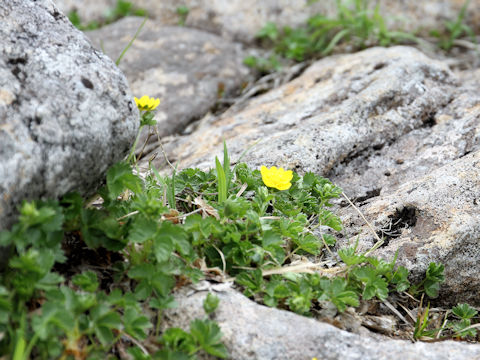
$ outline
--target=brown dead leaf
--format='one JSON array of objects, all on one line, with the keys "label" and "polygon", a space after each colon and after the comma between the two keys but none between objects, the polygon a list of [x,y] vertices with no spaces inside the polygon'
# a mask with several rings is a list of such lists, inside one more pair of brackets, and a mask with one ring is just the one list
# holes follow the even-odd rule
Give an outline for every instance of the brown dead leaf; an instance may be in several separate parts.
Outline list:
[{"label": "brown dead leaf", "polygon": [[199,196],[194,199],[194,204],[198,206],[201,210],[202,214],[202,217],[205,218],[208,216],[212,216],[216,218],[218,220],[220,220],[220,218],[217,210],[210,205],[204,200]]},{"label": "brown dead leaf", "polygon": [[178,224],[180,221],[179,212],[175,209],[170,209],[168,213],[162,215],[162,220],[164,220],[172,222],[174,224]]}]

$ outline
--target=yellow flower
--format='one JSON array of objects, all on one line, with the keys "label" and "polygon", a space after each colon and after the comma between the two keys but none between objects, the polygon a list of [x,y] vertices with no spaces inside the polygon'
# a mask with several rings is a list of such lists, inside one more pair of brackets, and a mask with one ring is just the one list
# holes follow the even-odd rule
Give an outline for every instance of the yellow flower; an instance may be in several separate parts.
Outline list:
[{"label": "yellow flower", "polygon": [[260,170],[264,184],[268,187],[275,188],[279,190],[288,190],[291,186],[291,181],[293,177],[293,174],[291,170],[286,171],[282,168],[278,168],[274,166],[270,168],[263,166],[262,165]]},{"label": "yellow flower", "polygon": [[139,110],[145,110],[150,111],[155,109],[160,103],[160,99],[150,98],[149,96],[145,95],[139,99],[136,97],[134,97],[135,102]]}]

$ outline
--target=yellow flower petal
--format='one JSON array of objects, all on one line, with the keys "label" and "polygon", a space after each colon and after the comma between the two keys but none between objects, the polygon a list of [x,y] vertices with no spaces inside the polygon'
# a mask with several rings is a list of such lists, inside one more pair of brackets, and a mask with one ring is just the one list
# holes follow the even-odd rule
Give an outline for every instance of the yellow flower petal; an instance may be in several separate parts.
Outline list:
[{"label": "yellow flower petal", "polygon": [[286,171],[282,168],[278,168],[273,165],[270,169],[264,166],[261,166],[260,170],[264,184],[269,187],[275,188],[279,190],[288,190],[291,186],[291,181],[293,177],[293,172],[290,170]]},{"label": "yellow flower petal", "polygon": [[152,98],[146,95],[144,95],[139,99],[135,97],[134,98],[136,104],[139,110],[146,111],[150,111],[155,109],[160,103],[160,99]]}]

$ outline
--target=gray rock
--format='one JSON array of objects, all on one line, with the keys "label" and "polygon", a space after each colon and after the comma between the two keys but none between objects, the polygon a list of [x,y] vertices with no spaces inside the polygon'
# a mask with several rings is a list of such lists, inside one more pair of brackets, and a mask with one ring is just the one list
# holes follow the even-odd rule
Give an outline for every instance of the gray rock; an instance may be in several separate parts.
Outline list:
[{"label": "gray rock", "polygon": [[[379,341],[369,337],[362,337],[339,329],[331,325],[324,323],[289,312],[259,305],[222,284],[210,287],[210,291],[219,297],[220,303],[213,317],[218,323],[224,335],[223,339],[232,359],[239,360],[302,360],[315,358],[325,360],[345,359],[350,360],[388,360],[393,359],[414,360],[421,359],[441,360],[474,359],[480,357],[480,346],[450,341],[434,343],[411,342],[398,340],[387,340]],[[208,292],[209,286],[205,285],[203,291],[182,290],[176,297],[178,308],[166,311],[163,326],[177,326],[188,330],[190,321],[196,318],[205,318],[202,303]]]},{"label": "gray rock", "polygon": [[379,148],[416,129],[431,127],[432,114],[437,113],[452,100],[457,86],[455,77],[443,63],[430,59],[417,50],[409,47],[373,48],[359,53],[326,58],[315,63],[296,79],[251,101],[244,109],[238,112],[231,111],[202,125],[189,137],[177,138],[169,145],[171,157],[182,161],[183,166],[211,167],[213,157],[220,154],[224,136],[234,161],[246,149],[257,141],[261,141],[243,158],[254,167],[274,164],[302,172],[312,171],[326,176],[343,163],[374,148]]},{"label": "gray rock", "polygon": [[[133,92],[137,97],[147,95],[161,98],[161,103],[156,111],[157,127],[161,136],[183,131],[189,123],[201,117],[211,109],[222,96],[229,96],[251,80],[250,70],[243,63],[244,53],[241,45],[229,42],[217,36],[197,30],[180,27],[163,27],[157,22],[149,20],[119,65],[129,80]],[[102,44],[104,50],[112,59],[116,59],[141,25],[143,18],[129,17],[98,30],[87,34],[98,47]]]},{"label": "gray rock", "polygon": [[[480,236],[480,151],[476,151],[435,170],[420,178],[405,183],[395,192],[373,199],[361,208],[362,213],[378,230],[379,235],[384,237],[384,245],[372,254],[392,260],[398,250],[398,265],[406,266],[417,280],[423,276],[430,262],[437,262],[445,265],[445,282],[441,289],[441,303],[452,305],[463,302],[479,305],[480,280],[478,276],[480,272],[480,248],[477,243]],[[349,211],[344,213],[343,220],[348,226],[346,230],[347,238],[359,239],[359,251],[370,248],[375,240],[373,235],[357,214]]]},{"label": "gray rock", "polygon": [[436,108],[429,114],[430,118],[425,127],[414,130],[390,142],[371,148],[364,152],[355,154],[336,166],[328,175],[330,179],[340,185],[347,194],[358,198],[362,201],[380,194],[389,194],[407,181],[421,177],[431,171],[480,148],[480,136],[478,131],[480,124],[480,91],[479,81],[480,72],[473,70],[460,73],[461,86],[455,89],[451,97],[452,101],[445,107]]},{"label": "gray rock", "polygon": [[54,198],[74,190],[90,195],[101,183],[109,166],[123,157],[130,147],[138,127],[138,112],[124,76],[106,56],[92,48],[86,37],[72,26],[51,1],[11,0],[0,4],[0,229],[10,226],[17,212],[17,207],[23,199]]}]

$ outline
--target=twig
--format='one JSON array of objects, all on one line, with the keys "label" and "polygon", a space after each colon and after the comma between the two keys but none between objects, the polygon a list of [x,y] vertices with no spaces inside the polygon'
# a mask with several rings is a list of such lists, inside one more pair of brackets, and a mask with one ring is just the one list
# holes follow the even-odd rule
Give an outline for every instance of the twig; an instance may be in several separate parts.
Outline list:
[{"label": "twig", "polygon": [[150,355],[150,354],[147,350],[141,343],[131,336],[125,332],[122,331],[121,334],[126,337],[133,343],[146,355]]},{"label": "twig", "polygon": [[365,217],[361,211],[356,207],[350,199],[346,196],[344,192],[342,192],[343,197],[344,197],[351,206],[355,209],[365,222],[372,232],[377,240],[377,243],[369,250],[364,254],[367,255],[371,252],[375,250],[382,245],[384,241],[380,238],[376,232],[373,227]]},{"label": "twig", "polygon": [[411,313],[411,311],[400,303],[398,305],[405,311],[412,320],[413,321],[415,322],[416,321],[416,317]]},{"label": "twig", "polygon": [[383,303],[396,315],[406,324],[410,326],[412,326],[411,325],[399,311],[386,299],[382,301],[384,302]]},{"label": "twig", "polygon": [[160,147],[162,153],[168,165],[174,170],[176,170],[176,169],[169,160],[167,156],[160,138],[160,136],[158,132],[158,130],[155,126],[155,130],[157,137],[158,143]]},{"label": "twig", "polygon": [[117,217],[116,221],[119,221],[131,216],[138,214],[140,212],[137,210],[135,211],[134,211],[118,218]]},{"label": "twig", "polygon": [[226,263],[224,255],[222,251],[220,250],[219,250],[217,246],[213,244],[214,245],[212,245],[219,254],[221,258],[222,262],[222,266],[223,274],[224,276],[226,273]]},{"label": "twig", "polygon": [[327,250],[333,259],[334,258],[335,258],[333,253],[330,249],[324,238],[323,233],[320,234],[324,245]]}]

